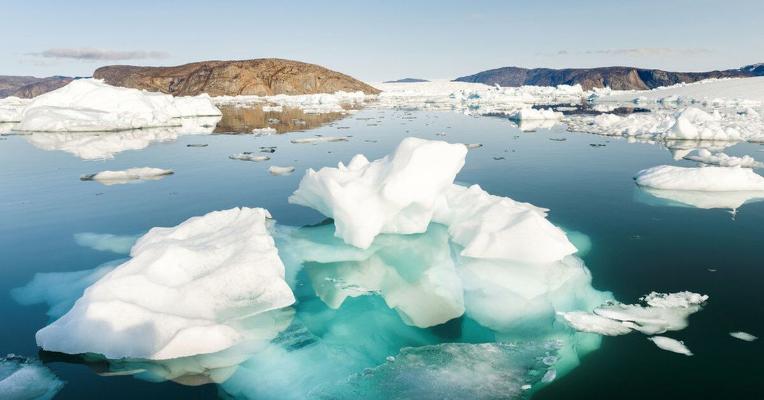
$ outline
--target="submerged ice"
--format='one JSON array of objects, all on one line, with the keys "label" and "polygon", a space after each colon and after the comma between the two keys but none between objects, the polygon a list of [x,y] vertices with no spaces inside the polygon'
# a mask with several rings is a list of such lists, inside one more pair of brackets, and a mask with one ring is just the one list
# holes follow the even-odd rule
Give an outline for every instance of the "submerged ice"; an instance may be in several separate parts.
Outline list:
[{"label": "submerged ice", "polygon": [[8,400],[50,400],[63,388],[64,382],[54,375],[49,369],[38,362],[26,359],[22,357],[11,355],[0,357],[0,398]]}]

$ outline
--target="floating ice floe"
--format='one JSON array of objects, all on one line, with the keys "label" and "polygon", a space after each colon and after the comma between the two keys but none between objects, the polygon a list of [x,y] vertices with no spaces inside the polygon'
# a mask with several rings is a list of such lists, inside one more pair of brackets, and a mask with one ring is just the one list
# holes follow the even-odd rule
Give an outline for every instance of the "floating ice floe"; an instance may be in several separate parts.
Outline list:
[{"label": "floating ice floe", "polygon": [[300,138],[296,138],[289,141],[294,144],[312,144],[328,142],[342,142],[350,140],[350,136],[314,136],[316,137]]},{"label": "floating ice floe", "polygon": [[240,153],[234,154],[229,156],[229,159],[244,161],[248,161],[259,162],[270,160],[269,156],[253,154],[249,152]]},{"label": "floating ice floe", "polygon": [[74,240],[78,245],[100,251],[107,251],[119,254],[128,254],[133,245],[140,236],[138,235],[124,235],[104,234],[88,232],[74,234]]},{"label": "floating ice floe", "polygon": [[295,166],[270,166],[269,169],[269,174],[277,176],[288,175],[292,174],[295,170]]},{"label": "floating ice floe", "polygon": [[517,121],[542,120],[558,120],[562,119],[563,115],[561,112],[556,112],[551,109],[536,109],[527,107],[518,110],[507,113],[507,116],[511,119]]},{"label": "floating ice floe", "polygon": [[174,171],[165,169],[146,167],[140,168],[133,168],[117,171],[111,171],[109,170],[100,172],[93,174],[83,175],[79,178],[84,181],[96,181],[105,185],[123,184],[139,180],[157,180],[169,175],[174,174]]},{"label": "floating ice floe", "polygon": [[739,331],[737,332],[731,332],[729,333],[731,337],[741,340],[745,341],[750,342],[754,341],[758,339],[758,337],[746,332]]},{"label": "floating ice floe", "polygon": [[697,155],[687,155],[682,158],[692,161],[696,161],[704,164],[725,167],[759,168],[764,167],[764,163],[759,162],[747,155],[740,157],[732,156],[722,153],[713,153],[706,149],[698,149]]},{"label": "floating ice floe", "polygon": [[743,205],[749,203],[764,200],[764,191],[760,190],[754,191],[704,191],[674,190],[656,189],[648,187],[639,187],[637,193],[637,200],[650,205],[671,206],[686,206],[704,209],[726,209],[731,210],[733,214]]},{"label": "floating ice floe", "polygon": [[383,92],[378,95],[375,104],[380,107],[391,108],[462,111],[467,114],[485,115],[490,114],[504,114],[522,109],[534,104],[578,104],[585,98],[585,94],[580,85],[560,85],[556,87],[533,86],[511,87],[497,87],[478,83],[456,82],[438,80],[434,81],[408,84],[394,83],[383,83],[374,85]]},{"label": "floating ice floe", "polygon": [[0,357],[0,398],[8,400],[50,400],[63,388],[64,382],[54,375],[52,371],[37,361],[33,361],[14,355],[9,355],[4,357]]},{"label": "floating ice floe", "polygon": [[716,167],[690,168],[662,165],[639,171],[634,178],[638,185],[655,189],[712,192],[757,191],[764,191],[764,178],[748,168],[734,167]]},{"label": "floating ice floe", "polygon": [[708,296],[686,291],[675,293],[665,294],[653,292],[640,299],[646,304],[625,304],[613,301],[604,304],[594,309],[592,313],[585,313],[579,312],[558,314],[572,327],[580,331],[596,333],[611,336],[627,334],[633,331],[638,331],[648,335],[653,335],[671,331],[681,330],[687,327],[687,320],[689,316],[701,310],[703,304],[708,300]]},{"label": "floating ice floe", "polygon": [[63,87],[32,99],[23,109],[20,122],[14,130],[38,132],[101,132],[163,127],[182,127],[182,117],[213,116],[221,116],[220,112],[207,95],[191,97],[175,97],[165,94],[111,86],[100,80],[92,79],[78,79]]},{"label": "floating ice floe", "polygon": [[263,313],[289,306],[296,300],[284,279],[284,268],[267,227],[268,211],[261,209],[235,208],[192,218],[173,228],[154,228],[138,240],[131,250],[131,259],[120,265],[91,285],[64,316],[37,332],[37,345],[46,350],[74,354],[93,353],[112,358],[168,359],[222,351],[248,339],[246,325]]},{"label": "floating ice floe", "polygon": [[671,338],[663,336],[654,336],[647,339],[651,341],[660,349],[688,356],[692,356],[693,354],[687,347],[684,342]]}]

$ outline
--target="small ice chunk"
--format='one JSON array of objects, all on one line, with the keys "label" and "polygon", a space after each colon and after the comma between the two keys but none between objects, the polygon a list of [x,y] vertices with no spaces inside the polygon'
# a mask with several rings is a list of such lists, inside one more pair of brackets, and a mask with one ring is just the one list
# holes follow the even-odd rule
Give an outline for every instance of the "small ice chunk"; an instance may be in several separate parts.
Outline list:
[{"label": "small ice chunk", "polygon": [[508,113],[508,117],[513,120],[517,121],[534,120],[558,120],[562,119],[563,115],[561,112],[556,112],[551,109],[536,109],[529,107],[527,107]]},{"label": "small ice chunk", "polygon": [[157,180],[174,173],[172,170],[148,167],[144,167],[140,168],[131,168],[126,170],[114,171],[109,170],[81,176],[80,179],[84,181],[97,181],[105,185],[123,184],[138,180]]},{"label": "small ice chunk", "polygon": [[18,356],[10,355],[4,357],[0,357],[0,398],[7,400],[50,400],[63,388],[64,382],[54,375],[52,371],[37,361],[28,360]]},{"label": "small ice chunk", "polygon": [[469,149],[475,149],[483,147],[483,144],[479,143],[469,143],[464,145]]},{"label": "small ice chunk", "polygon": [[697,155],[687,155],[682,158],[692,161],[696,161],[704,164],[725,167],[759,168],[764,167],[764,163],[759,162],[747,155],[740,157],[730,156],[724,153],[712,153],[706,149],[699,149]]},{"label": "small ice chunk", "polygon": [[630,333],[633,330],[620,321],[610,319],[591,313],[580,311],[573,311],[571,312],[559,312],[558,315],[562,316],[569,325],[578,331],[596,333],[608,336],[616,336]]},{"label": "small ice chunk", "polygon": [[741,340],[745,341],[750,342],[754,341],[758,339],[758,337],[746,332],[739,331],[737,332],[731,332],[729,333],[731,337]]},{"label": "small ice chunk", "polygon": [[660,349],[686,355],[691,357],[693,354],[684,344],[684,342],[671,338],[663,336],[654,336],[647,339],[651,341]]},{"label": "small ice chunk", "polygon": [[546,371],[541,380],[542,383],[547,383],[552,382],[555,378],[556,380],[556,370],[552,368]]},{"label": "small ice chunk", "polygon": [[290,143],[297,144],[312,144],[328,142],[335,142],[348,141],[350,138],[350,136],[315,136],[317,137],[301,138],[292,139]]},{"label": "small ice chunk", "polygon": [[270,174],[273,175],[279,176],[280,175],[288,175],[292,174],[295,170],[295,166],[270,166],[269,169]]},{"label": "small ice chunk", "polygon": [[153,228],[136,242],[131,251],[131,259],[118,266],[89,287],[64,316],[37,332],[37,345],[46,350],[72,354],[91,353],[101,354],[108,358],[170,359],[222,351],[247,339],[246,322],[241,317],[252,317],[291,305],[296,300],[284,279],[285,271],[267,226],[268,211],[257,208],[236,208],[191,218],[172,228]]},{"label": "small ice chunk", "polygon": [[638,185],[657,189],[674,190],[724,192],[735,191],[764,191],[764,178],[748,168],[732,167],[685,168],[681,167],[664,165],[654,167],[638,172],[634,178]]},{"label": "small ice chunk", "polygon": [[229,156],[229,159],[245,161],[249,161],[258,162],[270,160],[270,156],[259,155],[255,155],[249,152],[240,153],[234,154]]}]

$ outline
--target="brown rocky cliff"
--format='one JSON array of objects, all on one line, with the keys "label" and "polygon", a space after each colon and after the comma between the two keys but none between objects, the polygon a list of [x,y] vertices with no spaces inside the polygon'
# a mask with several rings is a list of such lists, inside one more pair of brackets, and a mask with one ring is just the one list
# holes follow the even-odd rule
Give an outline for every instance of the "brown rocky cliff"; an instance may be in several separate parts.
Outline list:
[{"label": "brown rocky cliff", "polygon": [[237,61],[205,61],[170,67],[148,67],[117,65],[98,68],[92,76],[112,85],[157,91],[178,96],[206,93],[213,96],[257,95],[261,96],[281,94],[295,95],[304,94],[362,91],[368,94],[378,94],[379,90],[349,76],[317,65],[281,59],[257,59]]}]

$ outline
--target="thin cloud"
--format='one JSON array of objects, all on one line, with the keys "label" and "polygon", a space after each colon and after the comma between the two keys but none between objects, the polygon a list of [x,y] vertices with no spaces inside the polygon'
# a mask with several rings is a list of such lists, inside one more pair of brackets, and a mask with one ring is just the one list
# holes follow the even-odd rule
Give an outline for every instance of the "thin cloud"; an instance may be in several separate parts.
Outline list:
[{"label": "thin cloud", "polygon": [[158,51],[149,51],[143,50],[123,51],[87,48],[53,48],[37,53],[32,53],[32,55],[46,58],[67,59],[74,59],[90,61],[101,60],[108,60],[112,61],[125,60],[154,59],[160,59],[168,57],[169,53]]}]

